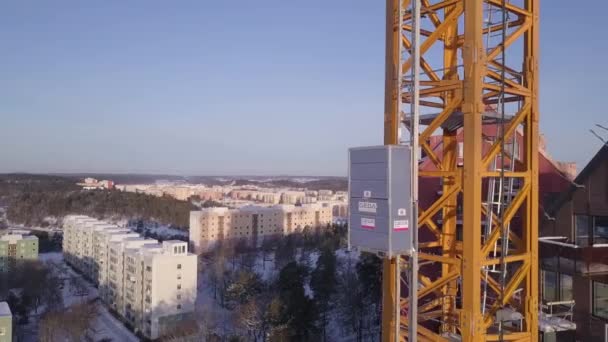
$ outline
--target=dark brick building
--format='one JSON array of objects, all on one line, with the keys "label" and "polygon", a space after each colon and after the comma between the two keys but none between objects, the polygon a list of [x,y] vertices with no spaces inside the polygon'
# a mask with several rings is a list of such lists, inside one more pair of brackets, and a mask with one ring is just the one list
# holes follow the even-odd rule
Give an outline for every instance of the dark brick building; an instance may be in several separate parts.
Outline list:
[{"label": "dark brick building", "polygon": [[555,311],[562,312],[576,323],[576,339],[582,341],[608,341],[608,145],[604,145],[576,178],[571,186],[557,197],[552,204],[547,205],[541,225],[540,257],[541,263],[540,285],[542,301],[546,308],[556,306]]}]

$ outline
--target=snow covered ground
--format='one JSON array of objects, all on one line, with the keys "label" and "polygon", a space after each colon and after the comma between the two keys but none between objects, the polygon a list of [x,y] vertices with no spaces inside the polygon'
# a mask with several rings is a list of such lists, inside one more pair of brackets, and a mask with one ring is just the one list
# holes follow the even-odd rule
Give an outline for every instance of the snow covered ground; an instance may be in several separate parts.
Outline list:
[{"label": "snow covered ground", "polygon": [[[62,291],[63,295],[64,306],[69,307],[79,303],[90,302],[98,298],[98,293],[97,289],[78,274],[64,262],[62,253],[41,253],[38,258],[54,269],[53,273],[65,281]],[[111,315],[105,307],[98,300],[96,304],[98,315],[87,335],[94,341],[98,341],[105,338],[114,341],[136,342],[140,340],[118,320]],[[74,280],[83,285],[84,291],[78,291],[71,285]],[[33,339],[25,342],[37,340],[35,332],[31,331]]]},{"label": "snow covered ground", "polygon": [[[189,236],[188,231],[182,230],[172,227],[168,225],[164,225],[157,222],[144,222],[142,230],[137,232],[142,233],[153,234],[153,235],[164,240],[169,239],[176,238],[176,237],[187,240]],[[117,222],[118,226],[126,227],[132,230],[137,231],[137,228],[134,222],[128,222],[125,220]]]},{"label": "snow covered ground", "polygon": [[98,307],[98,316],[91,327],[91,331],[94,342],[104,339],[111,339],[112,341],[136,342],[141,341],[119,321],[114,316],[113,317],[103,305],[99,304]]}]

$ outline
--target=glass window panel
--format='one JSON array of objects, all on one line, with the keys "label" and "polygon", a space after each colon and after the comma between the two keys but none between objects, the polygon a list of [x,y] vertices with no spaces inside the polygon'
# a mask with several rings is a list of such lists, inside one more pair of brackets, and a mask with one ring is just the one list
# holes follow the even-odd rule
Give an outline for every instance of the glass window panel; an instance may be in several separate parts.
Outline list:
[{"label": "glass window panel", "polygon": [[590,217],[586,215],[575,215],[575,222],[576,244],[579,246],[584,247],[588,246],[589,242],[589,237]]},{"label": "glass window panel", "polygon": [[574,273],[576,272],[575,267],[575,260],[565,257],[560,256],[559,259],[559,271],[561,272]]},{"label": "glass window panel", "polygon": [[593,315],[603,318],[608,319],[608,284],[603,283],[595,281],[593,283]]},{"label": "glass window panel", "polygon": [[557,282],[557,272],[542,270],[542,279],[543,297],[544,301],[550,302],[557,301],[557,291],[558,287]]},{"label": "glass window panel", "polygon": [[550,255],[552,256],[547,256],[542,258],[541,261],[543,268],[549,268],[556,269],[558,266],[558,256],[556,255]]},{"label": "glass window panel", "polygon": [[563,301],[568,301],[573,299],[573,280],[572,276],[565,274],[561,274],[560,277],[560,300]]},{"label": "glass window panel", "polygon": [[601,217],[597,216],[594,218],[593,239],[593,244],[608,244],[608,217]]}]

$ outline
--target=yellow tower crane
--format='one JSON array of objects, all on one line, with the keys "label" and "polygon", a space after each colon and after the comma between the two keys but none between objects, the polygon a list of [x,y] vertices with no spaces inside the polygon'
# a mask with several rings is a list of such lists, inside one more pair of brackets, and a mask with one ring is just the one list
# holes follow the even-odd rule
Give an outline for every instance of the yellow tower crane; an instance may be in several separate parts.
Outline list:
[{"label": "yellow tower crane", "polygon": [[[399,278],[402,289],[408,286],[407,272],[410,259],[385,259],[383,271],[383,302],[382,335],[385,342],[410,340],[409,312],[417,312],[415,336],[418,341],[538,341],[538,163],[539,117],[538,106],[539,0],[387,0],[387,36],[385,114],[385,144],[399,144],[400,127],[412,128],[409,106],[414,98],[411,85],[413,64],[419,65],[420,132],[418,145],[424,158],[419,170],[419,179],[426,179],[425,184],[438,184],[441,188],[433,202],[419,207],[418,216],[419,245],[417,251],[420,270],[417,276],[416,311],[406,295],[400,296],[396,284]],[[419,8],[420,41],[416,44],[421,57],[418,64],[412,62],[412,33],[416,21],[411,6],[416,4]],[[440,139],[430,137],[441,134]]]}]

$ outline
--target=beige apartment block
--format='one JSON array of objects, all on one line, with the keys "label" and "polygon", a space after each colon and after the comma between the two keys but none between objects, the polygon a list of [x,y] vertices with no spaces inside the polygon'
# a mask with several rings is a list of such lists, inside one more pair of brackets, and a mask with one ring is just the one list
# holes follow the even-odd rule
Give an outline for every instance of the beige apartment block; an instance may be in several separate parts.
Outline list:
[{"label": "beige apartment block", "polygon": [[64,219],[64,255],[67,262],[98,286],[100,297],[107,306],[131,323],[135,330],[150,339],[156,339],[174,328],[176,324],[191,316],[194,311],[197,289],[197,256],[188,252],[188,243],[181,241],[166,241],[160,244],[157,240],[144,238],[129,230],[84,216],[71,215]]},{"label": "beige apartment block", "polygon": [[306,197],[306,193],[303,191],[286,191],[281,194],[281,203],[284,204],[301,204],[304,198]]},{"label": "beige apartment block", "polygon": [[190,215],[190,240],[197,253],[206,251],[214,246],[220,240],[238,239],[245,238],[253,244],[257,244],[268,236],[285,235],[291,234],[297,229],[325,227],[333,221],[332,208],[326,205],[314,204],[307,204],[302,206],[286,205],[277,205],[270,207],[249,206],[238,209],[218,208],[209,208],[198,211],[192,211]]}]

